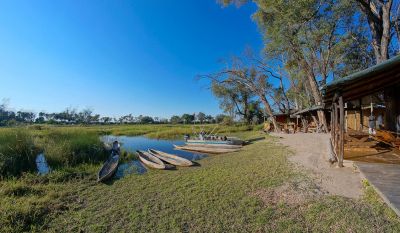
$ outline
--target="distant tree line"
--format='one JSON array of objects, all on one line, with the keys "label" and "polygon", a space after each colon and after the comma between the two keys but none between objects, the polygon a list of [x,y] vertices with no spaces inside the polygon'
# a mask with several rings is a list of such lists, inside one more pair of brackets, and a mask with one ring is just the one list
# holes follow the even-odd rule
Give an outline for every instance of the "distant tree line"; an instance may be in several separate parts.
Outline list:
[{"label": "distant tree line", "polygon": [[125,115],[117,118],[115,117],[101,116],[98,114],[94,114],[90,108],[86,108],[80,111],[76,109],[67,108],[66,110],[58,113],[52,113],[40,112],[37,114],[33,112],[25,111],[13,111],[7,109],[6,103],[2,103],[0,106],[0,126],[11,126],[21,124],[165,124],[169,123],[176,124],[194,124],[199,123],[203,124],[214,123],[224,123],[229,124],[233,122],[233,119],[229,116],[222,114],[214,116],[208,115],[202,112],[191,114],[186,113],[180,116],[176,115],[172,116],[170,119],[164,118],[147,116],[143,115],[135,116],[131,114]]}]

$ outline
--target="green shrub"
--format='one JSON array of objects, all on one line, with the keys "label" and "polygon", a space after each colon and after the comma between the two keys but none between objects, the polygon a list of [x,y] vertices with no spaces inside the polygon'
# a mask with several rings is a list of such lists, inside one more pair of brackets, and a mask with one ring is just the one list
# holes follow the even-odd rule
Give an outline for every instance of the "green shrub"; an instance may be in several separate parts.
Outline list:
[{"label": "green shrub", "polygon": [[98,134],[91,132],[83,132],[76,130],[53,130],[42,139],[41,145],[47,161],[50,167],[55,168],[63,166],[73,166],[84,163],[96,163],[100,161],[103,161],[107,158],[108,154],[105,150],[103,144],[99,138]]},{"label": "green shrub", "polygon": [[32,135],[26,130],[20,129],[15,129],[15,130],[3,132],[0,136],[0,176],[3,177],[18,176],[25,172],[32,171],[36,169],[36,165],[35,161],[38,150],[35,147]]}]

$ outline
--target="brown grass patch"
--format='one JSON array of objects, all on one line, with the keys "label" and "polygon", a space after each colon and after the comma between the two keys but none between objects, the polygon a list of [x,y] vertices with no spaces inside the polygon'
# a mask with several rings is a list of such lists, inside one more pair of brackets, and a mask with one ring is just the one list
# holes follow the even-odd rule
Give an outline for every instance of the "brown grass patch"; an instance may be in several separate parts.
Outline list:
[{"label": "brown grass patch", "polygon": [[250,194],[261,199],[266,207],[267,206],[281,204],[285,204],[291,206],[300,205],[305,203],[312,199],[319,198],[326,193],[313,183],[304,181],[299,181],[301,182],[296,182],[286,183],[280,186],[274,188],[260,189]]}]

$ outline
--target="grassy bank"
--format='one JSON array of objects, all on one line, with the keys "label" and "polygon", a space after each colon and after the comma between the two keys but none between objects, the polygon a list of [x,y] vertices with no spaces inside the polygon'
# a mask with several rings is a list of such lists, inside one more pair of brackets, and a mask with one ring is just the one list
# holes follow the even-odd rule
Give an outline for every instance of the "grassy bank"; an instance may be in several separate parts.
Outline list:
[{"label": "grassy bank", "polygon": [[30,127],[6,128],[0,128],[0,178],[16,176],[17,177],[21,175],[25,172],[34,172],[36,169],[35,159],[38,153],[43,152],[46,156],[47,162],[52,168],[69,167],[85,163],[98,163],[105,160],[108,155],[101,141],[100,141],[98,132],[76,128],[62,127],[42,127],[32,126]]},{"label": "grassy bank", "polygon": [[[108,184],[95,184],[95,171],[99,166],[86,165],[75,170],[60,170],[43,177],[31,175],[17,179],[0,182],[0,231],[17,232],[21,230],[87,232],[305,232],[400,232],[400,220],[385,206],[372,189],[366,186],[366,196],[361,200],[354,200],[316,193],[312,181],[306,175],[292,167],[286,160],[290,153],[287,149],[275,143],[269,136],[266,140],[258,141],[239,152],[209,157],[199,161],[200,166],[188,168],[180,168],[174,171],[150,171],[142,176],[133,174]],[[244,138],[252,138],[260,136],[255,130],[238,134]],[[308,195],[299,195],[304,192]]]},{"label": "grassy bank", "polygon": [[[0,128],[0,177],[20,176],[24,172],[31,172],[35,170],[35,157],[40,152],[45,153],[48,164],[54,169],[55,168],[74,166],[85,163],[97,163],[105,160],[108,154],[104,149],[103,143],[100,140],[99,136],[108,134],[133,136],[142,135],[152,138],[163,139],[171,139],[182,138],[184,134],[192,134],[194,129],[200,132],[200,127],[189,125],[161,125],[153,124],[151,125],[115,125],[75,126],[65,126],[35,125],[18,127]],[[230,134],[238,132],[242,132],[260,128],[260,126],[227,126],[205,125],[203,127],[206,132],[210,132],[215,128],[214,132],[222,134]],[[133,158],[134,154],[124,153],[122,158]]]},{"label": "grassy bank", "polygon": [[36,166],[35,159],[38,152],[38,148],[34,145],[34,140],[31,134],[21,129],[16,129],[12,131],[10,130],[3,131],[0,135],[0,178],[3,177],[17,176],[21,174],[22,171],[30,172],[35,170]]}]

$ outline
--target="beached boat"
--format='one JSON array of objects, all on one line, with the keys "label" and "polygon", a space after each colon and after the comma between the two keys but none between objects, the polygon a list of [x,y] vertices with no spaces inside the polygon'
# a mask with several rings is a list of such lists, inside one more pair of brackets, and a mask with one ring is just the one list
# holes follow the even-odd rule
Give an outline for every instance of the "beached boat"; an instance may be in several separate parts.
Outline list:
[{"label": "beached boat", "polygon": [[143,151],[137,151],[140,161],[148,167],[156,169],[166,169],[166,164],[163,162],[157,157],[147,152]]},{"label": "beached boat", "polygon": [[194,146],[188,145],[180,146],[174,145],[175,148],[179,150],[184,150],[200,152],[206,153],[217,154],[224,153],[235,152],[241,150],[238,148],[234,149],[220,148],[215,148],[200,146]]},{"label": "beached boat", "polygon": [[242,145],[238,145],[222,144],[214,144],[198,143],[186,142],[186,145],[190,146],[203,147],[215,148],[228,149],[239,149],[243,147]]},{"label": "beached boat", "polygon": [[114,154],[106,161],[98,173],[98,177],[97,181],[100,182],[110,179],[115,173],[117,171],[119,163],[119,154]]},{"label": "beached boat", "polygon": [[192,144],[207,144],[224,145],[242,145],[243,143],[243,141],[239,139],[220,140],[216,140],[200,139],[187,139],[186,142]]},{"label": "beached boat", "polygon": [[187,159],[180,157],[176,155],[171,154],[156,150],[152,149],[147,150],[153,155],[164,161],[177,166],[192,166],[193,164],[193,162]]}]

